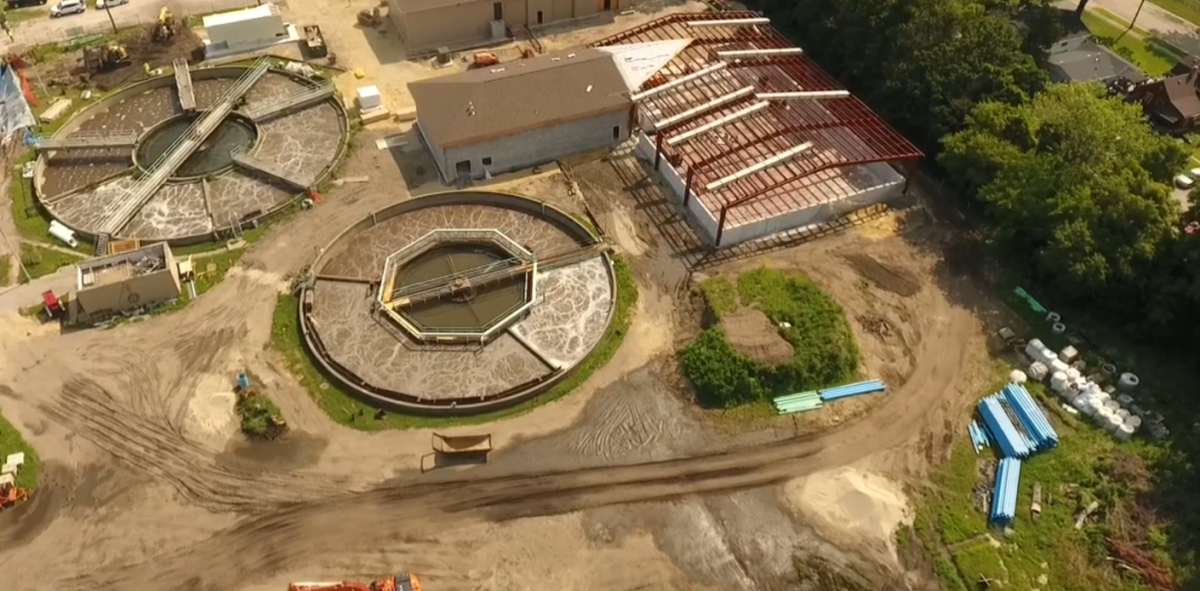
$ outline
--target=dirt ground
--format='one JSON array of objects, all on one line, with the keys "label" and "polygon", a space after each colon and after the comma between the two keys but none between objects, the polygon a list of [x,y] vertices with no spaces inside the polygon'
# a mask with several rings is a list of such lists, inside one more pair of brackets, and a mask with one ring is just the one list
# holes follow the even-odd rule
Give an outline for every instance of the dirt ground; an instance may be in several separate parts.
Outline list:
[{"label": "dirt ground", "polygon": [[[279,224],[253,245],[224,282],[181,311],[108,330],[48,334],[15,314],[0,319],[0,408],[43,456],[43,483],[32,500],[0,516],[0,583],[5,591],[169,589],[192,591],[280,591],[289,581],[367,578],[412,570],[435,591],[582,590],[734,590],[819,589],[813,558],[872,589],[925,589],[924,573],[901,573],[891,546],[891,527],[908,519],[902,489],[921,485],[931,463],[943,456],[964,412],[988,377],[983,327],[986,308],[973,284],[942,265],[945,231],[914,210],[877,216],[844,231],[760,251],[733,249],[715,257],[700,249],[677,208],[627,153],[572,165],[568,176],[554,169],[496,180],[505,189],[524,191],[578,213],[590,211],[633,270],[640,292],[631,330],[615,357],[572,395],[521,416],[446,433],[491,432],[497,449],[488,464],[420,473],[419,461],[429,451],[429,431],[366,433],[339,427],[312,401],[269,345],[275,296],[341,230],[379,207],[436,186],[407,176],[426,165],[420,152],[376,149],[374,143],[397,129],[366,130],[342,175],[371,181],[332,188],[316,207]],[[692,296],[695,274],[731,272],[763,264],[805,272],[847,309],[869,373],[889,382],[887,394],[828,405],[808,424],[772,420],[728,432],[691,404],[671,354],[700,328]],[[281,408],[292,429],[281,441],[250,445],[237,434],[228,392],[239,371],[249,371]],[[335,52],[349,51],[352,28],[329,38]],[[315,1],[291,0],[292,19],[307,10],[316,19]],[[374,46],[358,33],[364,61]],[[394,58],[389,68],[420,68]]]}]

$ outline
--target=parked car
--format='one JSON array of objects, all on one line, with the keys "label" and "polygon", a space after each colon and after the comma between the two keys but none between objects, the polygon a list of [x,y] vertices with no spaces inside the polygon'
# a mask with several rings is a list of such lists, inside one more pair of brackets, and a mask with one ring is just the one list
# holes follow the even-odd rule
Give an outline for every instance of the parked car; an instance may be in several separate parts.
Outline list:
[{"label": "parked car", "polygon": [[1200,167],[1194,168],[1189,170],[1186,175],[1190,176],[1194,180],[1200,180]]},{"label": "parked car", "polygon": [[7,0],[6,5],[7,9],[13,9],[25,7],[37,6],[46,4],[48,0]]},{"label": "parked car", "polygon": [[1175,177],[1174,182],[1177,187],[1181,189],[1189,189],[1193,186],[1195,182],[1192,177],[1186,174],[1182,174]]},{"label": "parked car", "polygon": [[55,18],[72,14],[83,14],[86,10],[86,3],[82,0],[62,0],[51,8],[50,13],[51,18]]},{"label": "parked car", "polygon": [[95,8],[99,9],[110,8],[115,7],[121,5],[128,4],[129,0],[96,0]]}]

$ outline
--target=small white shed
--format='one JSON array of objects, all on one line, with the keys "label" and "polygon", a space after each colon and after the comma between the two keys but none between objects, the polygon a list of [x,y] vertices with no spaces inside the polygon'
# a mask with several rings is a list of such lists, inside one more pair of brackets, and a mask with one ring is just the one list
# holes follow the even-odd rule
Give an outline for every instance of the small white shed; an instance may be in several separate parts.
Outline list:
[{"label": "small white shed", "polygon": [[203,17],[203,26],[207,34],[210,47],[221,49],[269,45],[289,35],[278,7],[270,2],[256,7],[211,15]]}]

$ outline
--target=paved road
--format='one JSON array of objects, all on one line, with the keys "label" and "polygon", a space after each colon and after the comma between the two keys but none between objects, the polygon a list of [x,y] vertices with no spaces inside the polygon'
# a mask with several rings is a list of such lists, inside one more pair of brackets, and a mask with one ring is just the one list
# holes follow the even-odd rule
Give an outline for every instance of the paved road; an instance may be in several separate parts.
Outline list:
[{"label": "paved road", "polygon": [[[1136,13],[1136,27],[1164,40],[1189,53],[1200,55],[1200,28],[1193,24],[1147,1],[1138,15],[1139,0],[1089,0],[1088,9],[1101,8],[1126,22],[1132,22]],[[1077,0],[1062,0],[1058,5],[1063,8],[1075,8],[1078,4]]]}]

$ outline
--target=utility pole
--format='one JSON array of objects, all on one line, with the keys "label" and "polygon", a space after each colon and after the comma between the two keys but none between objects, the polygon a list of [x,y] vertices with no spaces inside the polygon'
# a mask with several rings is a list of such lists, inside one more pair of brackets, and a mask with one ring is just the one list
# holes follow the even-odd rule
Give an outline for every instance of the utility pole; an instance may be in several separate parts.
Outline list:
[{"label": "utility pole", "polygon": [[118,30],[113,17],[110,9],[109,4],[106,0],[104,7],[106,13],[110,21],[114,35],[118,34]]},{"label": "utility pole", "polygon": [[1145,0],[1141,0],[1133,18],[1128,27],[1114,40],[1114,44],[1127,34],[1133,28],[1140,13],[1145,3]]}]

